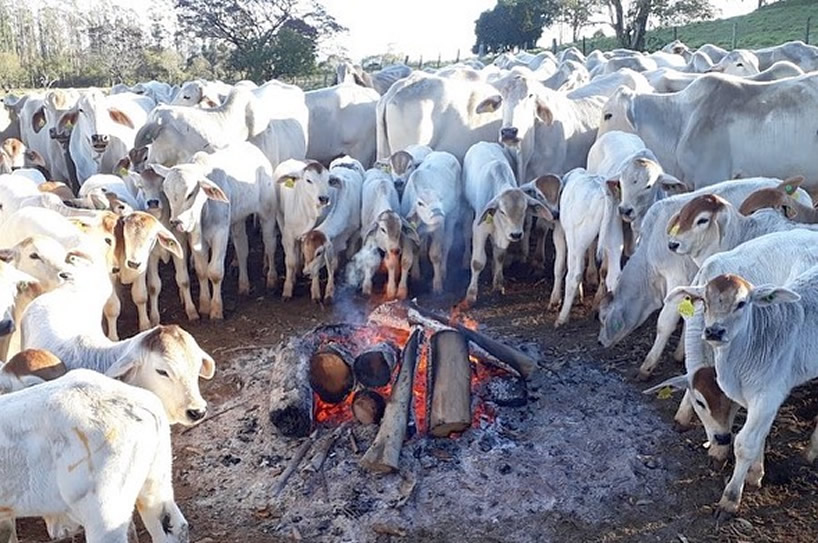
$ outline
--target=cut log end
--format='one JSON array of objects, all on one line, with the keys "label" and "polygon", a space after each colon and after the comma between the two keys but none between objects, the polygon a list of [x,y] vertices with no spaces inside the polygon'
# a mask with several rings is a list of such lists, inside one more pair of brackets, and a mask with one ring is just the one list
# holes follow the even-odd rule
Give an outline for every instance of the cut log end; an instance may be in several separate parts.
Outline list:
[{"label": "cut log end", "polygon": [[384,386],[390,382],[393,369],[396,363],[396,355],[395,348],[387,344],[381,344],[365,351],[356,357],[353,366],[355,376],[358,382],[367,387],[376,388]]},{"label": "cut log end", "polygon": [[312,388],[323,401],[331,404],[340,403],[351,391],[356,381],[347,354],[339,348],[331,346],[316,353],[311,357],[309,365],[309,381]]},{"label": "cut log end", "polygon": [[366,389],[357,391],[353,399],[351,409],[356,420],[363,424],[378,424],[381,420],[383,416],[386,404],[384,398],[378,393],[374,391]]}]

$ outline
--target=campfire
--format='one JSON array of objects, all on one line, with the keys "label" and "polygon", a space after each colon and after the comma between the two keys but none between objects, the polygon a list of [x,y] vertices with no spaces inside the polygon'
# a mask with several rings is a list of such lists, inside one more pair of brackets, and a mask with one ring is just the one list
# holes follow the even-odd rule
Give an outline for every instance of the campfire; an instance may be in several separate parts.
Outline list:
[{"label": "campfire", "polygon": [[360,460],[363,467],[376,472],[397,471],[401,446],[407,436],[456,437],[469,428],[492,424],[496,406],[523,406],[526,402],[525,381],[536,368],[536,363],[526,355],[477,331],[477,323],[458,313],[447,319],[409,303],[389,302],[376,307],[364,325],[342,324],[321,326],[305,336],[294,338],[281,346],[274,357],[270,417],[275,428],[284,436],[301,437],[309,435],[317,425],[339,425],[353,422],[380,425],[375,440]]}]

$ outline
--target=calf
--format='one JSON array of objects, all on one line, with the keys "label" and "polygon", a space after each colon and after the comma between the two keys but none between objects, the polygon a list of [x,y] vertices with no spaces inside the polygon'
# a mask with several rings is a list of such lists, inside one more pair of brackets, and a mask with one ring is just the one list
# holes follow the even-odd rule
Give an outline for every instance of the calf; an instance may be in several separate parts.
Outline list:
[{"label": "calf", "polygon": [[406,149],[395,152],[389,157],[388,163],[383,166],[388,168],[392,175],[399,196],[403,195],[404,188],[409,177],[412,173],[433,150],[425,145],[410,145]]},{"label": "calf", "polygon": [[[686,286],[675,289],[671,295],[681,294],[704,303],[704,329],[702,337],[713,348],[718,385],[729,398],[746,408],[747,418],[734,443],[735,467],[718,505],[720,515],[737,513],[746,479],[754,486],[760,486],[763,475],[764,444],[779,408],[793,388],[818,376],[814,354],[818,348],[818,267],[813,267],[785,286],[764,285],[755,286],[744,278],[733,274],[720,275],[701,286]],[[813,460],[818,452],[818,430],[812,436],[807,456]]]},{"label": "calf", "polygon": [[515,176],[502,146],[496,143],[480,142],[472,146],[466,154],[463,169],[465,197],[474,214],[471,232],[472,239],[471,278],[465,300],[466,305],[477,301],[479,276],[486,264],[486,240],[491,237],[493,253],[493,285],[495,290],[504,292],[503,266],[505,254],[510,243],[522,241],[526,213],[530,210],[546,220],[555,219],[547,207],[518,187]]},{"label": "calf", "polygon": [[[270,164],[260,150],[251,144],[243,142],[212,154],[199,153],[195,155],[193,163],[180,165],[168,170],[160,166],[155,166],[164,177],[163,190],[169,202],[172,226],[188,235],[194,263],[200,286],[199,309],[201,313],[209,313],[210,319],[223,319],[221,287],[223,278],[228,238],[231,232],[239,266],[239,294],[249,294],[250,285],[247,268],[248,244],[245,220],[254,213],[261,221],[267,269],[267,287],[274,287],[277,279],[274,261],[276,242],[276,217],[278,202]],[[209,281],[213,291],[211,299]]]},{"label": "calf", "polygon": [[321,300],[320,277],[321,269],[326,265],[327,273],[327,282],[324,301],[332,301],[335,289],[335,274],[337,270],[339,254],[346,250],[350,254],[360,233],[361,194],[363,179],[361,174],[362,166],[355,160],[345,156],[343,160],[335,160],[329,171],[329,185],[335,189],[331,208],[325,219],[316,227],[303,236],[300,240],[304,265],[304,274],[311,277],[311,296],[313,301]]},{"label": "calf", "polygon": [[65,365],[56,357],[48,351],[32,349],[18,352],[6,363],[0,363],[0,395],[17,391],[61,377],[67,373]]},{"label": "calf", "polygon": [[[397,298],[404,299],[408,296],[408,277],[413,261],[414,248],[420,245],[416,229],[400,215],[400,203],[398,193],[390,174],[377,169],[370,169],[366,173],[363,185],[361,215],[362,248],[355,256],[347,272],[351,283],[361,282],[363,294],[372,295],[372,278],[383,260],[387,271],[386,296],[389,299]],[[356,274],[362,277],[359,282]]]},{"label": "calf", "polygon": [[0,468],[4,475],[5,498],[0,513],[0,523],[13,522],[14,517],[45,517],[52,538],[69,536],[54,526],[83,526],[88,543],[126,543],[135,504],[153,543],[185,543],[189,542],[187,522],[174,501],[172,482],[172,453],[169,426],[160,401],[151,393],[120,383],[91,371],[78,370],[53,381],[0,397],[0,409],[4,414],[0,432],[6,437]]},{"label": "calf", "polygon": [[799,176],[783,181],[778,187],[761,189],[751,194],[744,200],[739,208],[739,212],[746,217],[761,209],[774,209],[789,219],[798,223],[811,224],[818,224],[818,209],[794,199],[795,191],[803,181],[803,177]]},{"label": "calf", "polygon": [[[297,274],[300,253],[299,240],[317,225],[331,203],[330,194],[329,173],[319,162],[290,159],[282,163],[275,169],[274,176],[279,204],[276,217],[281,234],[285,257],[286,275],[282,295],[285,300],[292,298],[295,279]],[[269,259],[270,268],[274,268],[273,253]]]},{"label": "calf", "polygon": [[[402,197],[401,213],[417,230],[423,247],[424,240],[428,240],[429,258],[434,269],[433,292],[439,294],[443,292],[449,253],[457,234],[456,228],[461,221],[462,209],[461,205],[462,195],[461,165],[453,155],[443,152],[434,152],[429,154],[410,176]],[[419,267],[419,261],[414,264]]]}]

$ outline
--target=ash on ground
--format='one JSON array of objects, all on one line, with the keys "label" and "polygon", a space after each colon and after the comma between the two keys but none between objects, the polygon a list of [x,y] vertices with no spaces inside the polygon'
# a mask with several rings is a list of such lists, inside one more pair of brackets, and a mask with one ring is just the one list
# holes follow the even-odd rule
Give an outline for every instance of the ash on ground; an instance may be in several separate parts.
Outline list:
[{"label": "ash on ground", "polygon": [[[318,427],[312,448],[279,495],[274,497],[275,487],[303,440],[278,437],[267,418],[269,363],[273,348],[242,352],[223,366],[212,419],[193,429],[174,431],[175,451],[184,451],[177,460],[176,494],[197,504],[187,517],[194,529],[198,519],[209,524],[244,525],[257,531],[260,541],[318,541],[351,542],[388,541],[400,537],[410,541],[557,541],[565,523],[584,525],[604,523],[660,502],[663,507],[674,506],[675,496],[667,491],[682,471],[677,458],[667,454],[667,443],[677,439],[668,421],[617,373],[606,372],[579,356],[564,363],[557,374],[541,369],[529,383],[525,407],[496,407],[496,419],[455,438],[438,439],[416,435],[403,444],[399,474],[375,475],[359,467],[358,460],[374,438],[377,428],[351,423],[343,427]],[[318,443],[334,432],[339,436],[321,471],[304,470]]]}]

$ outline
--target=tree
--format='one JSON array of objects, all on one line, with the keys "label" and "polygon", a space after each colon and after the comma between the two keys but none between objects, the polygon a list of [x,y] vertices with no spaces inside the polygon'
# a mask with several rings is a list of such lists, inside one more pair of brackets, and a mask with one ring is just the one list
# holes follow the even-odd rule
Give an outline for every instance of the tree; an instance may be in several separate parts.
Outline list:
[{"label": "tree", "polygon": [[572,31],[572,41],[577,42],[580,37],[579,35],[582,28],[586,27],[591,22],[591,18],[598,10],[602,4],[602,0],[561,0],[559,19],[570,26]]},{"label": "tree", "polygon": [[608,8],[612,26],[616,34],[619,44],[624,47],[636,50],[643,50],[645,45],[645,36],[649,22],[652,18],[656,18],[665,23],[679,24],[695,20],[708,19],[713,17],[714,13],[710,0],[635,0],[628,5],[621,0],[604,0]]},{"label": "tree", "polygon": [[[345,29],[331,16],[317,0],[175,0],[181,27],[199,38],[228,44],[231,50],[230,61],[232,68],[259,82],[275,75],[291,75],[281,70],[289,69],[304,70],[305,57],[312,54],[310,65],[314,64],[316,48],[315,44]],[[287,54],[293,54],[297,57],[291,63]]]},{"label": "tree", "polygon": [[550,25],[559,15],[559,0],[499,0],[497,5],[493,9],[482,12],[475,24],[476,43],[473,48],[473,52],[477,53],[482,43],[485,47],[487,52],[500,52],[516,47],[522,48],[533,47],[542,35],[543,28]]}]

